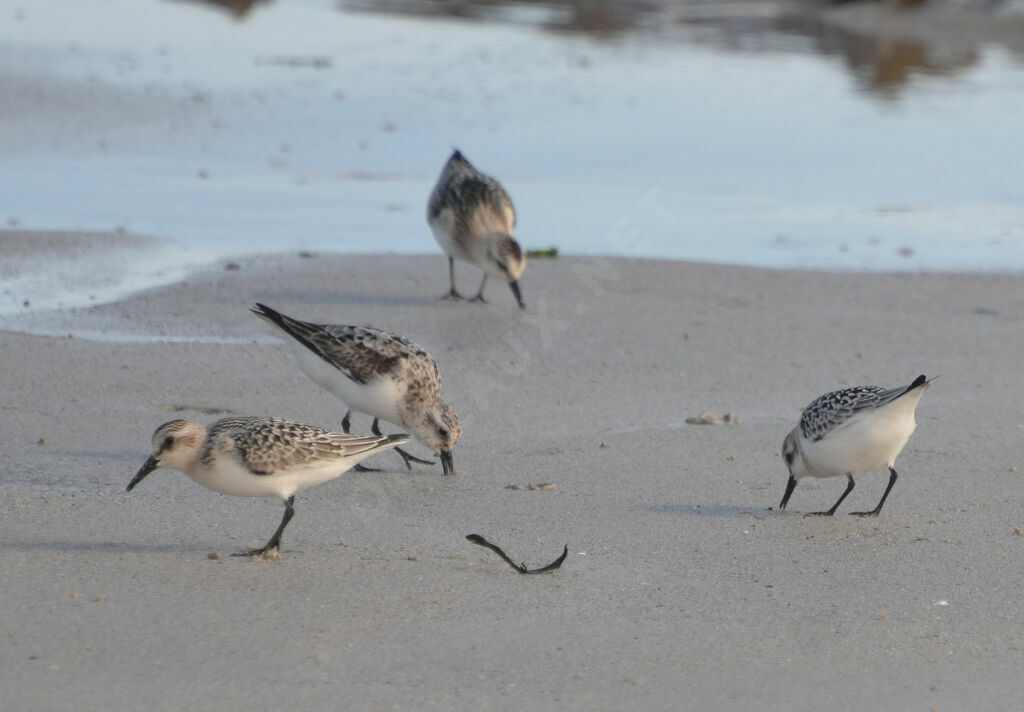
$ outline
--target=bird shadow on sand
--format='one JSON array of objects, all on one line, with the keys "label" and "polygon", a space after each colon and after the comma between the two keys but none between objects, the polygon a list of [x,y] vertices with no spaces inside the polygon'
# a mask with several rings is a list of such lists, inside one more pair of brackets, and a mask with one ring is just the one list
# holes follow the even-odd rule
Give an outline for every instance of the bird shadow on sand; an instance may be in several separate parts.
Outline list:
[{"label": "bird shadow on sand", "polygon": [[46,551],[57,552],[122,554],[133,553],[142,554],[165,553],[190,553],[179,545],[169,544],[129,544],[118,542],[83,542],[61,541],[8,541],[0,542],[0,550],[17,551]]},{"label": "bird shadow on sand", "polygon": [[784,515],[783,511],[768,507],[747,507],[724,505],[675,504],[665,504],[646,507],[647,510],[654,513],[685,517],[754,517],[759,519]]},{"label": "bird shadow on sand", "polygon": [[431,294],[417,295],[392,295],[376,293],[313,291],[279,291],[268,293],[261,293],[258,301],[272,306],[282,303],[298,303],[304,305],[325,305],[340,306],[344,305],[365,306],[385,306],[424,307],[433,306],[440,302],[439,296]]}]

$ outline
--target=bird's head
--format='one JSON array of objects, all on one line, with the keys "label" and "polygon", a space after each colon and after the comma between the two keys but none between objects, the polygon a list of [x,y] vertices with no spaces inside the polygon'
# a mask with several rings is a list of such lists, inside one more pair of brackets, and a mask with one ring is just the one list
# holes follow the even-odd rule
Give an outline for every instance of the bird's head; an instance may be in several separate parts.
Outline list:
[{"label": "bird's head", "polygon": [[205,428],[197,423],[185,420],[172,420],[158,427],[152,437],[152,453],[147,460],[127,486],[127,491],[131,491],[138,483],[155,470],[162,467],[185,470],[194,458],[205,436]]},{"label": "bird's head", "polygon": [[454,470],[452,452],[461,435],[461,424],[458,417],[452,408],[439,399],[433,408],[427,411],[411,430],[421,442],[437,452],[442,463],[444,474],[453,474]]},{"label": "bird's head", "polygon": [[799,427],[792,430],[785,438],[782,447],[782,456],[787,466],[789,476],[783,498],[779,506],[780,509],[785,509],[789,499],[799,479],[808,475],[799,449]]},{"label": "bird's head", "polygon": [[525,255],[517,241],[511,235],[504,233],[498,233],[493,235],[488,247],[488,260],[489,272],[504,279],[508,282],[520,308],[525,308],[518,285],[518,281],[525,267],[526,261]]}]

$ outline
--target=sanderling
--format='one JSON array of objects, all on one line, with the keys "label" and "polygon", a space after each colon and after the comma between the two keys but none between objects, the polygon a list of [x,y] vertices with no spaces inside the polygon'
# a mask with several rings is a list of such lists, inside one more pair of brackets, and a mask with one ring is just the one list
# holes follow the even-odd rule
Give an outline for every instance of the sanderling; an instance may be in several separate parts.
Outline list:
[{"label": "sanderling", "polygon": [[519,245],[511,234],[515,226],[515,210],[508,194],[498,181],[477,171],[461,153],[455,150],[445,165],[428,201],[427,220],[437,241],[449,259],[451,288],[445,298],[462,299],[455,287],[454,274],[454,258],[470,262],[485,271],[477,296],[472,300],[484,302],[483,292],[488,276],[493,274],[507,281],[520,307],[525,308],[518,285],[518,280],[525,266],[525,257]]},{"label": "sanderling", "polygon": [[908,386],[890,389],[874,386],[855,387],[828,393],[815,400],[804,410],[799,424],[785,437],[782,452],[790,474],[780,508],[784,509],[799,479],[808,476],[822,478],[845,475],[848,481],[845,491],[829,510],[813,514],[831,516],[853,488],[855,474],[888,467],[890,474],[888,486],[874,510],[852,513],[861,516],[878,516],[897,478],[894,462],[916,428],[914,413],[920,399],[931,383],[922,374]]},{"label": "sanderling", "polygon": [[[454,411],[441,398],[442,379],[436,362],[423,348],[404,338],[373,327],[317,324],[294,319],[258,303],[252,310],[254,314],[277,327],[290,337],[287,341],[299,366],[312,380],[344,401],[349,407],[342,421],[343,431],[348,432],[351,409],[373,416],[372,432],[380,434],[378,419],[382,419],[400,425],[428,447],[438,452],[446,475],[454,472],[452,451],[461,434],[461,425]],[[434,463],[414,457],[400,448],[395,448],[411,470],[410,460],[426,464]]]},{"label": "sanderling", "polygon": [[179,470],[195,481],[213,491],[236,496],[279,497],[285,504],[285,513],[276,531],[264,547],[235,555],[264,555],[279,547],[282,533],[294,514],[294,492],[337,478],[361,460],[377,452],[397,446],[409,440],[406,434],[366,437],[336,433],[282,419],[259,417],[231,417],[216,421],[208,428],[188,420],[173,420],[158,427],[152,437],[153,453],[126,487],[129,492],[152,471],[164,467]]}]

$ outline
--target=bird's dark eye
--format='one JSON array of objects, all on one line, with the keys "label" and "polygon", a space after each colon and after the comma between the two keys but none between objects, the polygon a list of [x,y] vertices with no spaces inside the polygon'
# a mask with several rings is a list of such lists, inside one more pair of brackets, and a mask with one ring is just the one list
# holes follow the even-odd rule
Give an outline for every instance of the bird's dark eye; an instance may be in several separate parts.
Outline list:
[{"label": "bird's dark eye", "polygon": [[795,457],[795,452],[791,451],[785,451],[784,454],[784,459],[788,465],[792,465]]},{"label": "bird's dark eye", "polygon": [[441,427],[438,431],[439,436],[443,438],[447,438],[449,434],[449,431],[445,428]]},{"label": "bird's dark eye", "polygon": [[165,450],[171,447],[174,441],[173,436],[167,436],[163,441],[161,447],[161,451]]}]

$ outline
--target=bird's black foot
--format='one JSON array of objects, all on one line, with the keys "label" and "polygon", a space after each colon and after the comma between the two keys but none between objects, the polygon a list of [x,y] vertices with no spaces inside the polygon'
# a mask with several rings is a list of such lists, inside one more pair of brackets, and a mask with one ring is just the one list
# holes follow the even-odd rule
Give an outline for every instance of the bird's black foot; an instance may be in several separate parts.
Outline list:
[{"label": "bird's black foot", "polygon": [[439,298],[441,300],[446,300],[457,301],[464,300],[467,298],[457,292],[453,287],[448,293],[444,295]]},{"label": "bird's black foot", "polygon": [[231,556],[252,558],[256,557],[263,558],[275,558],[280,557],[279,546],[276,542],[272,545],[268,544],[269,545],[260,548],[247,551],[239,552],[233,554]]},{"label": "bird's black foot", "polygon": [[803,516],[808,517],[830,517],[834,515],[834,512],[830,511],[822,511],[820,512],[815,512],[807,513]]},{"label": "bird's black foot", "polygon": [[874,511],[858,512],[853,512],[849,513],[853,516],[870,517],[877,517],[879,514],[879,510],[872,510]]},{"label": "bird's black foot", "polygon": [[468,301],[472,302],[476,302],[484,304],[490,304],[490,302],[484,298],[483,293],[479,293]]},{"label": "bird's black foot", "polygon": [[379,472],[382,470],[379,468],[374,468],[370,467],[360,464],[356,464],[352,469],[359,472]]},{"label": "bird's black foot", "polygon": [[411,462],[428,465],[432,465],[437,464],[433,461],[430,461],[416,457],[412,455],[400,448],[393,448],[404,460],[408,470],[411,470]]}]

